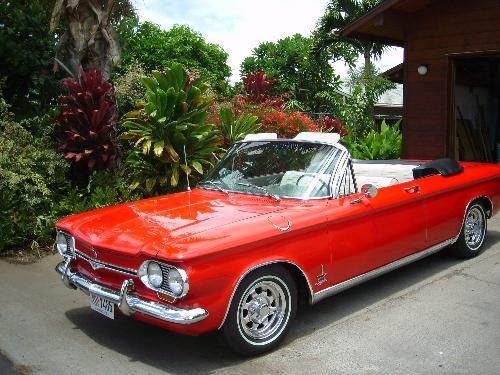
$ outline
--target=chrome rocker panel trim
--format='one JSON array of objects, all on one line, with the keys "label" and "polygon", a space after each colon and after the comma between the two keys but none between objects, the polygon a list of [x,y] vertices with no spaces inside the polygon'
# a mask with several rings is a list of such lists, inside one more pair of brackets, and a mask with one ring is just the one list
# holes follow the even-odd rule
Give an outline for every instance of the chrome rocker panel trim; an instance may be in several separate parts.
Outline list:
[{"label": "chrome rocker panel trim", "polygon": [[422,251],[410,255],[380,267],[368,272],[329,287],[316,293],[312,297],[312,305],[326,298],[341,292],[364,282],[382,275],[396,269],[431,255],[452,244],[458,239],[458,236],[435,245]]},{"label": "chrome rocker panel trim", "polygon": [[130,279],[124,281],[119,291],[109,288],[93,282],[80,274],[69,270],[69,261],[63,261],[57,265],[55,269],[57,273],[61,275],[61,279],[65,285],[72,289],[79,289],[85,293],[100,296],[113,302],[123,314],[129,316],[137,312],[156,318],[163,321],[184,325],[192,324],[200,321],[204,319],[208,316],[208,312],[202,308],[186,309],[181,309],[173,306],[169,306],[153,301],[146,300],[129,293],[134,289],[134,282]]}]

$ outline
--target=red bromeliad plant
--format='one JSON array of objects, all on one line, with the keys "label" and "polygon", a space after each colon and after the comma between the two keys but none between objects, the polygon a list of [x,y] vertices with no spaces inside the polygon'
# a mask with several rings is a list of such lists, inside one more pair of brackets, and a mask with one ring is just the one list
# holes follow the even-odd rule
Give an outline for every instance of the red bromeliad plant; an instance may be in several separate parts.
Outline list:
[{"label": "red bromeliad plant", "polygon": [[112,84],[104,80],[101,71],[94,70],[86,73],[81,69],[79,79],[68,78],[63,81],[70,95],[60,97],[58,101],[62,106],[56,117],[58,125],[59,144],[58,149],[63,152],[66,159],[71,162],[73,175],[78,182],[86,182],[90,174],[95,170],[102,170],[112,168],[116,162],[117,152],[114,141],[113,126],[116,122],[115,109],[115,104],[111,94]]}]

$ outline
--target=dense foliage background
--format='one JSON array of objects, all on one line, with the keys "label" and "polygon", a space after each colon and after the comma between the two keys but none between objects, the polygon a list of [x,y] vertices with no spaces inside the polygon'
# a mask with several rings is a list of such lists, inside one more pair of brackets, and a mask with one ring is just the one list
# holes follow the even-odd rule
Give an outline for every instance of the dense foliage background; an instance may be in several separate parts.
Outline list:
[{"label": "dense foliage background", "polygon": [[[71,2],[72,13],[53,0],[30,1],[18,0],[0,2],[0,161],[0,253],[14,248],[35,252],[51,242],[54,233],[53,224],[62,216],[118,203],[183,190],[188,176],[194,184],[231,145],[250,133],[259,131],[276,132],[279,137],[292,137],[301,131],[337,132],[356,158],[398,158],[402,138],[397,126],[382,124],[380,132],[375,129],[373,107],[383,92],[392,86],[374,69],[371,60],[380,56],[383,46],[340,40],[334,32],[376,4],[377,0],[331,0],[316,29],[307,37],[297,34],[272,42],[262,41],[241,64],[241,81],[231,85],[227,53],[220,46],[207,42],[201,34],[185,25],[177,25],[168,30],[149,22],[142,22],[135,12],[133,0],[116,0],[109,16],[111,32],[116,34],[120,44],[121,64],[113,68],[110,76],[92,68],[76,73],[67,68],[65,58],[78,56],[71,51],[59,55],[62,61],[55,63],[57,45],[70,26],[79,23],[77,0]],[[339,59],[352,65],[350,78],[343,83],[331,64]],[[84,49],[80,57],[84,63],[97,57],[84,55],[93,51]],[[354,62],[359,54],[365,57],[363,66],[357,68]],[[57,20],[53,33],[48,32],[51,20]],[[85,35],[71,35],[86,41]]]}]

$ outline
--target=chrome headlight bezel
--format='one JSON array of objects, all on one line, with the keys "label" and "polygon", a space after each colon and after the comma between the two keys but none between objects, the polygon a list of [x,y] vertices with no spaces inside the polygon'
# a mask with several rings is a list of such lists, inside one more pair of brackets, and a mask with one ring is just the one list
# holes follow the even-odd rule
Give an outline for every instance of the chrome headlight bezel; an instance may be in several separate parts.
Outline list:
[{"label": "chrome headlight bezel", "polygon": [[[66,232],[58,230],[56,234],[56,240],[55,242],[58,253],[64,257],[74,257],[75,249],[75,240],[73,236]],[[59,240],[64,239],[65,242],[61,241]]]},{"label": "chrome headlight bezel", "polygon": [[[188,293],[189,289],[189,283],[187,273],[181,268],[176,267],[156,260],[147,260],[141,264],[137,272],[138,276],[144,285],[150,289],[177,299],[184,297]],[[150,282],[150,278],[148,272],[151,263],[155,263],[159,266],[162,271],[163,276],[162,283],[160,287],[156,287]],[[168,277],[170,270],[178,273],[182,282],[182,289],[180,293],[176,293],[170,288],[169,284],[169,277]]]}]

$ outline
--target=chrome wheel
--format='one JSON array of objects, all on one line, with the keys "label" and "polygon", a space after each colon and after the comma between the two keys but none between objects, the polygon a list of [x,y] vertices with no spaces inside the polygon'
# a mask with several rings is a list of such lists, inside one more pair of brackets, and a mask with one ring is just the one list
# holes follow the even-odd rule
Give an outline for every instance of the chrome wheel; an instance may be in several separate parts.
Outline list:
[{"label": "chrome wheel", "polygon": [[465,243],[471,250],[478,250],[484,241],[486,224],[485,226],[486,219],[483,210],[477,206],[473,206],[468,212],[464,223],[464,227]]},{"label": "chrome wheel", "polygon": [[255,270],[246,276],[236,290],[228,312],[227,318],[221,330],[229,346],[235,351],[244,355],[254,355],[266,352],[279,345],[287,333],[295,316],[297,305],[297,287],[294,279],[289,271],[280,265],[271,265]]},{"label": "chrome wheel", "polygon": [[245,292],[240,303],[238,318],[238,324],[246,337],[253,341],[258,340],[264,340],[274,335],[283,325],[284,318],[288,319],[289,311],[287,308],[289,298],[289,292],[285,285],[271,280],[263,280],[253,283]]}]

